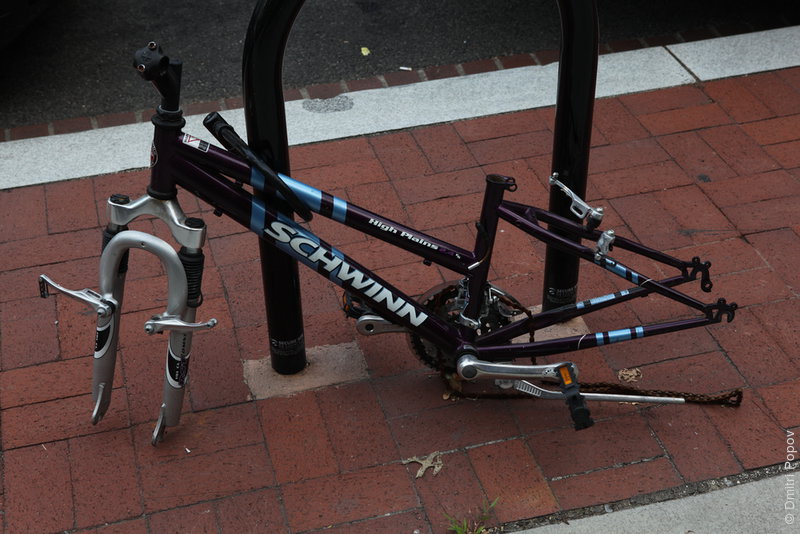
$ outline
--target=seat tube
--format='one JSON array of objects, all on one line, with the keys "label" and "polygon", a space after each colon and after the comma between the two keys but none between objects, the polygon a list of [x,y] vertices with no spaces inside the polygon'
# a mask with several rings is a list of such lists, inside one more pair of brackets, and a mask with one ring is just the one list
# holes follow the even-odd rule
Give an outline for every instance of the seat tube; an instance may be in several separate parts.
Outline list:
[{"label": "seat tube", "polygon": [[475,255],[478,261],[475,265],[470,267],[469,290],[470,299],[465,308],[463,314],[468,319],[477,320],[480,313],[483,296],[483,290],[487,281],[499,218],[497,210],[503,200],[504,192],[508,190],[512,191],[517,188],[513,178],[494,174],[486,176],[486,186],[479,221],[477,225],[477,233],[475,249]]}]

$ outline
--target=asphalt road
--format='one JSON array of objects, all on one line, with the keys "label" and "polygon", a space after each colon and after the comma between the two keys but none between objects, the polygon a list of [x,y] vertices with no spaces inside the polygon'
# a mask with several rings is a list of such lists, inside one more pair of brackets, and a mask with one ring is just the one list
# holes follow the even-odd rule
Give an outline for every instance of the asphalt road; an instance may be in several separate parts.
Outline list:
[{"label": "asphalt road", "polygon": [[[131,52],[153,39],[162,44],[168,54],[184,60],[184,101],[203,101],[241,94],[241,54],[245,33],[255,0],[137,0],[58,0],[23,34],[4,50],[0,92],[0,127],[11,127],[73,117],[151,108],[158,100],[131,68]],[[307,0],[294,26],[285,57],[284,82],[288,88],[392,72],[403,66],[417,68],[557,48],[561,37],[556,0],[505,0],[496,3],[483,0],[444,0],[425,2],[418,0]],[[798,23],[799,3],[795,0],[599,0],[600,42],[660,36],[698,28],[734,26],[751,30]],[[360,47],[368,47],[370,55],[362,55]]]}]

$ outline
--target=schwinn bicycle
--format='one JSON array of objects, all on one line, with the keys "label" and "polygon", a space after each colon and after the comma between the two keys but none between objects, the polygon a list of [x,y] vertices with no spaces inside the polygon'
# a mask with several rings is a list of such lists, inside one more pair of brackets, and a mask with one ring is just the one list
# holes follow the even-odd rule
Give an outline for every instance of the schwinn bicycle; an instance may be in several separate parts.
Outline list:
[{"label": "schwinn bicycle", "polygon": [[[181,65],[165,56],[160,46],[152,42],[135,53],[135,65],[141,76],[154,84],[163,99],[151,121],[155,128],[151,154],[151,176],[146,195],[134,200],[116,193],[107,200],[109,223],[105,229],[100,264],[100,290],[68,290],[42,274],[39,279],[42,298],[54,288],[91,306],[97,313],[92,392],[94,404],[92,423],[98,423],[110,404],[129,248],[143,249],[159,257],[168,274],[168,303],[165,311],[144,323],[147,334],[170,331],[162,404],[151,443],[161,441],[166,427],[179,425],[193,332],[215,326],[216,321],[194,322],[202,300],[203,248],[207,230],[203,220],[186,216],[177,199],[177,185],[250,230],[275,247],[344,289],[343,310],[362,335],[405,332],[417,357],[452,381],[496,380],[497,384],[542,399],[561,399],[567,404],[576,430],[593,425],[585,400],[679,403],[702,400],[697,396],[631,391],[594,393],[581,391],[576,364],[569,361],[540,365],[514,362],[690,329],[733,319],[737,306],[722,299],[707,304],[675,289],[680,284],[699,279],[702,291],[711,291],[710,264],[695,257],[686,262],[600,228],[603,210],[588,205],[553,175],[549,182],[568,196],[578,223],[540,208],[504,200],[505,193],[518,189],[513,177],[488,174],[473,250],[466,250],[389,219],[272,170],[217,113],[208,114],[203,123],[224,149],[181,131],[185,124],[179,104]],[[488,279],[495,237],[500,219],[551,246],[596,265],[633,284],[627,289],[535,314]],[[263,197],[281,200],[307,222],[315,213],[407,251],[459,274],[462,279],[434,288],[416,300],[259,198]],[[699,311],[698,317],[547,340],[534,340],[537,330],[649,294],[658,294]],[[675,275],[657,281],[619,262],[609,254],[615,246],[675,270]],[[152,235],[127,229],[129,222],[145,214],[164,220],[181,250]],[[741,390],[702,399],[736,406],[741,401]],[[529,342],[511,342],[525,333],[532,337]],[[576,236],[577,242],[562,236]]]}]

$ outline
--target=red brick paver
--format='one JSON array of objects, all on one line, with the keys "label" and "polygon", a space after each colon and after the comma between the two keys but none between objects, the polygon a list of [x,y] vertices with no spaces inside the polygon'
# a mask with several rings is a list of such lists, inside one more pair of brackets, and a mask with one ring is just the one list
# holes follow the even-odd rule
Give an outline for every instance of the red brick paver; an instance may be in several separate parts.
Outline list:
[{"label": "red brick paver", "polygon": [[[722,296],[741,305],[734,322],[571,354],[586,381],[611,381],[622,368],[640,368],[639,386],[708,393],[743,387],[742,407],[593,404],[596,426],[575,434],[563,404],[532,400],[444,400],[441,382],[414,357],[402,335],[358,337],[339,311],[340,292],[305,269],[301,277],[308,347],[356,342],[367,364],[368,378],[282,397],[254,400],[243,375],[242,361],[268,357],[256,239],[237,224],[208,216],[211,208],[182,194],[184,209],[209,220],[205,298],[197,318],[218,317],[218,328],[196,335],[183,419],[156,449],[148,444],[161,394],[165,337],[143,338],[142,321],[163,310],[166,279],[158,262],[142,254],[132,254],[111,409],[97,426],[90,425],[93,318],[64,296],[39,300],[35,276],[44,271],[68,287],[96,287],[100,228],[105,222],[105,197],[114,192],[143,193],[148,172],[141,171],[0,191],[0,417],[2,428],[0,504],[5,532],[229,532],[446,533],[448,515],[464,519],[499,496],[492,525],[631,497],[785,462],[786,430],[800,431],[797,403],[800,380],[800,214],[800,68],[793,69],[599,100],[596,105],[589,197],[606,208],[609,226],[686,260],[696,255],[712,261],[713,294],[691,293],[708,301]],[[520,188],[510,199],[546,206],[554,109],[546,108],[291,148],[293,174],[345,199],[470,249],[486,172],[516,176]],[[413,294],[457,276],[420,263],[416,257],[316,217],[310,226],[327,240]],[[496,242],[495,283],[533,305],[539,300],[544,248],[528,239],[513,239],[514,229],[504,224]],[[586,319],[591,329],[611,329],[693,315],[685,307],[656,298],[636,300]],[[594,296],[626,287],[625,282],[587,266],[581,273],[581,295]],[[79,127],[77,121],[11,130],[11,139]],[[439,452],[443,470],[416,478],[419,464],[402,461]],[[534,63],[534,55],[499,59],[504,67]],[[664,277],[650,260],[633,259],[631,266]],[[143,219],[132,226],[166,236],[162,227]],[[459,74],[444,67],[424,71],[429,79]],[[400,71],[385,82],[402,83],[420,72]],[[464,65],[466,70],[498,67],[494,61]],[[100,127],[125,117],[97,117]],[[362,82],[365,89],[383,82],[373,79]],[[311,96],[332,88],[316,87]]]}]

